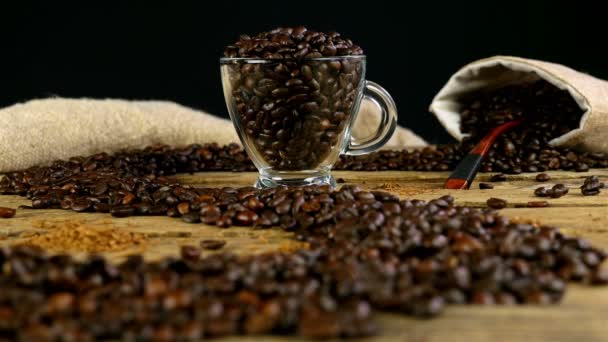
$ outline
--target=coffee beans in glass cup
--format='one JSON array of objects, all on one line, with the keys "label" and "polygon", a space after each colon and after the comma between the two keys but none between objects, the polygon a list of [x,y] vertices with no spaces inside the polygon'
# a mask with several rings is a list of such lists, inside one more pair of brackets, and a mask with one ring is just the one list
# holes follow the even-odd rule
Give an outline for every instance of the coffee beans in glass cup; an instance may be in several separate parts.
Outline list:
[{"label": "coffee beans in glass cup", "polygon": [[[330,170],[341,154],[356,155],[368,153],[381,147],[391,136],[396,126],[396,107],[390,95],[378,85],[365,79],[366,58],[360,48],[343,39],[337,33],[324,34],[300,28],[285,28],[262,33],[254,37],[244,36],[233,46],[229,46],[220,60],[224,93],[230,115],[246,151],[260,173],[257,187],[274,187],[278,185],[336,184],[330,174]],[[380,107],[382,118],[376,134],[369,138],[361,141],[351,137],[350,131],[362,100],[372,101]]]}]

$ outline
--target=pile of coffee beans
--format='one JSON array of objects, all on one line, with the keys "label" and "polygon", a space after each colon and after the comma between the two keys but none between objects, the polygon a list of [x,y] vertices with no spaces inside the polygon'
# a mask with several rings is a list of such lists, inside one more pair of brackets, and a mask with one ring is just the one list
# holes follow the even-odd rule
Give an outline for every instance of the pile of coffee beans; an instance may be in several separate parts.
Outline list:
[{"label": "pile of coffee beans", "polygon": [[[327,166],[336,159],[341,149],[363,78],[364,62],[361,49],[336,33],[326,34],[299,28],[282,28],[259,34],[255,37],[241,36],[240,40],[226,49],[225,57],[245,57],[268,58],[264,62],[244,60],[232,60],[223,64],[224,76],[229,88],[228,102],[247,143],[254,152],[253,159],[264,167],[270,166],[277,170],[304,170]],[[344,58],[320,59],[316,58],[352,55]]]},{"label": "pile of coffee beans", "polygon": [[[209,199],[199,211],[219,210],[219,216],[239,217],[229,211],[268,218],[285,229],[294,231],[298,239],[309,242],[311,249],[290,254],[277,253],[248,257],[220,254],[200,258],[201,251],[192,245],[182,248],[182,259],[169,259],[148,264],[135,255],[116,267],[97,256],[80,263],[66,256],[49,256],[36,249],[21,247],[1,250],[0,257],[3,271],[0,277],[0,311],[3,315],[1,337],[37,340],[43,337],[85,339],[192,339],[233,334],[295,334],[317,338],[366,336],[377,332],[372,309],[393,311],[424,317],[436,316],[449,303],[471,303],[484,305],[525,303],[548,304],[560,301],[569,280],[595,284],[608,283],[608,273],[599,266],[607,255],[583,240],[564,236],[555,228],[514,223],[494,212],[455,206],[449,195],[432,201],[400,200],[389,193],[364,191],[355,186],[346,186],[336,192],[323,185],[303,188],[199,190]],[[239,225],[256,225],[251,218]]]},{"label": "pile of coffee beans", "polygon": [[194,339],[235,334],[294,334],[316,338],[368,336],[379,331],[372,314],[375,310],[399,312],[420,317],[431,317],[441,313],[446,305],[469,303],[485,305],[527,303],[550,304],[561,300],[569,280],[592,284],[608,284],[608,268],[600,266],[608,255],[580,238],[566,237],[555,228],[511,221],[492,210],[456,206],[449,195],[431,201],[401,200],[393,194],[346,185],[335,191],[328,186],[282,187],[261,190],[250,187],[236,188],[195,188],[172,182],[165,174],[188,167],[191,160],[212,165],[233,159],[198,158],[210,147],[199,146],[182,154],[162,147],[110,156],[103,154],[10,173],[0,183],[3,192],[28,196],[34,208],[61,208],[79,211],[108,211],[117,216],[140,215],[168,215],[195,224],[199,222],[225,227],[235,225],[263,229],[276,227],[290,232],[310,248],[292,253],[278,252],[255,256],[236,256],[225,252],[206,256],[201,249],[222,248],[223,241],[181,247],[181,259],[169,258],[159,262],[145,262],[137,255],[116,266],[97,256],[81,262],[64,255],[50,256],[30,246],[0,249],[0,338],[36,340],[63,339]]},{"label": "pile of coffee beans", "polygon": [[259,33],[253,36],[245,35],[241,35],[239,40],[235,44],[227,46],[224,52],[224,57],[237,58],[289,59],[308,59],[324,57],[344,56],[353,55],[363,55],[363,50],[349,39],[343,38],[339,33],[335,32],[326,33],[309,30],[302,26],[291,28],[289,27],[277,28],[267,32]]}]

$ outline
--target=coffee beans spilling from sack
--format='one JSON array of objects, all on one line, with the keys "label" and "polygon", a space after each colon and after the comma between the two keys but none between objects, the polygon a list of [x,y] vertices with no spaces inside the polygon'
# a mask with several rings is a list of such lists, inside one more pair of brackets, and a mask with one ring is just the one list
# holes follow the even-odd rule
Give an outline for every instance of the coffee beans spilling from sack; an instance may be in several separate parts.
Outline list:
[{"label": "coffee beans spilling from sack", "polygon": [[565,90],[561,90],[545,81],[536,82],[520,85],[509,86],[473,99],[462,113],[461,127],[463,132],[470,133],[470,137],[463,142],[462,147],[466,150],[471,149],[485,134],[498,125],[517,119],[524,119],[523,123],[509,132],[499,137],[482,165],[482,170],[486,172],[496,171],[510,173],[533,172],[561,169],[565,170],[586,171],[591,167],[608,167],[605,153],[577,153],[568,149],[550,147],[548,142],[578,127],[583,113],[574,100]]},{"label": "coffee beans spilling from sack", "polygon": [[253,188],[194,188],[171,182],[165,175],[207,165],[217,167],[219,163],[232,167],[230,153],[220,158],[205,158],[212,146],[194,146],[186,150],[172,150],[161,146],[115,155],[100,154],[8,174],[0,183],[1,192],[29,196],[34,208],[61,208],[79,211],[108,211],[117,216],[140,215],[168,215],[195,224],[199,222],[225,227],[235,225],[262,228],[277,227],[294,233],[295,238],[308,243],[309,249],[287,254],[278,252],[255,256],[239,256],[223,253],[207,256],[196,246],[183,246],[180,259],[169,258],[159,262],[145,262],[137,255],[116,266],[98,257],[78,262],[67,256],[49,256],[35,247],[0,248],[0,338],[27,340],[150,339],[195,339],[236,334],[294,334],[317,338],[367,336],[379,331],[373,317],[373,311],[394,311],[421,317],[431,317],[441,313],[446,305],[469,303],[484,305],[525,303],[548,304],[561,300],[569,280],[598,285],[608,283],[608,269],[601,266],[607,255],[580,238],[563,236],[556,228],[513,222],[494,211],[456,206],[449,195],[431,201],[403,200],[387,192],[365,191],[355,185],[333,190],[328,186],[286,187],[260,190]]},{"label": "coffee beans spilling from sack", "polygon": [[608,168],[608,154],[575,151],[567,148],[549,146],[549,141],[578,127],[582,112],[568,93],[555,87],[543,80],[533,83],[510,86],[479,95],[472,99],[462,112],[461,129],[470,135],[460,144],[448,144],[411,151],[381,151],[358,157],[345,156],[336,165],[335,169],[364,170],[390,170],[443,171],[453,169],[464,156],[493,128],[501,124],[517,119],[523,119],[522,124],[497,139],[486,158],[482,163],[481,172],[501,172],[509,174],[517,174],[523,172],[538,172],[550,170],[567,170],[584,172],[591,168]]},{"label": "coffee beans spilling from sack", "polygon": [[323,57],[361,55],[362,50],[336,33],[326,34],[299,28],[283,28],[259,34],[253,37],[244,36],[234,45],[226,48],[225,57],[248,57],[267,58],[264,63],[241,60],[234,60],[224,65],[223,69],[228,78],[233,105],[238,113],[237,121],[244,133],[244,138],[255,152],[256,158],[277,170],[297,170],[314,169],[327,163],[326,159],[333,161],[340,152],[345,132],[349,125],[364,73],[364,59],[357,57],[334,59],[317,59]]}]

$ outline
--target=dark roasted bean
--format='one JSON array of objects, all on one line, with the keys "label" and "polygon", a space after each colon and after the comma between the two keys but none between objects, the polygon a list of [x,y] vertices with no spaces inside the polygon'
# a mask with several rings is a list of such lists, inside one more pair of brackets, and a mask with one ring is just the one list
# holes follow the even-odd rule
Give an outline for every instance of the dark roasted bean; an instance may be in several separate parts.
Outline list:
[{"label": "dark roasted bean", "polygon": [[526,206],[532,208],[536,208],[545,207],[549,206],[549,203],[546,201],[530,201],[529,203],[528,201]]},{"label": "dark roasted bean", "polygon": [[194,246],[190,245],[185,245],[181,247],[181,257],[186,260],[195,261],[199,260],[201,254],[201,250],[198,248]]},{"label": "dark roasted bean", "polygon": [[11,218],[15,216],[16,212],[16,210],[12,208],[2,207],[0,207],[0,217],[3,218]]},{"label": "dark roasted bean", "polygon": [[201,221],[200,218],[200,216],[198,212],[189,212],[181,216],[182,221],[186,222],[187,223],[197,223]]},{"label": "dark roasted bean", "polygon": [[507,205],[507,201],[499,198],[489,198],[486,202],[487,206],[493,209],[502,209],[506,207]]},{"label": "dark roasted bean", "polygon": [[550,193],[549,192],[549,196],[553,198],[557,198],[561,197],[565,195],[569,192],[569,188],[563,184],[557,184],[553,186]]},{"label": "dark roasted bean", "polygon": [[601,191],[600,189],[604,188],[604,183],[600,182],[598,177],[596,176],[591,176],[585,178],[584,183],[580,188],[581,189],[581,193],[585,196],[591,196],[599,194]]},{"label": "dark roasted bean", "polygon": [[110,214],[115,217],[126,217],[131,216],[135,214],[135,210],[133,207],[129,206],[115,206],[110,209]]},{"label": "dark roasted bean", "polygon": [[544,173],[540,173],[535,177],[536,181],[541,182],[545,182],[550,180],[551,178],[548,174]]},{"label": "dark roasted bean", "polygon": [[493,182],[497,182],[506,181],[506,176],[503,174],[498,174],[491,176],[490,181]]},{"label": "dark roasted bean", "polygon": [[258,218],[258,216],[255,212],[247,210],[245,210],[237,213],[236,218],[237,222],[240,224],[248,226],[253,224]]},{"label": "dark roasted bean", "polygon": [[217,250],[222,248],[226,245],[226,241],[224,240],[204,240],[200,241],[200,246],[202,249],[211,250]]},{"label": "dark roasted bean", "polygon": [[494,187],[494,185],[487,183],[479,183],[479,188],[482,189],[493,189]]}]

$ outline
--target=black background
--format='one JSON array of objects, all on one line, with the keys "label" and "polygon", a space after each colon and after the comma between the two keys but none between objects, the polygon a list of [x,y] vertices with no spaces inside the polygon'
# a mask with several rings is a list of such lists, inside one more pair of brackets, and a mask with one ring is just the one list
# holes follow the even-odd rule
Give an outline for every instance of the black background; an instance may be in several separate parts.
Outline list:
[{"label": "black background", "polygon": [[362,46],[368,57],[368,78],[381,84],[392,94],[398,105],[400,122],[433,142],[445,142],[448,137],[427,110],[429,102],[451,73],[472,60],[498,54],[508,54],[559,62],[602,78],[608,78],[607,27],[603,9],[589,2],[572,2],[568,5],[559,5],[554,2],[488,2],[484,4],[398,1],[286,1],[177,1],[158,4],[144,1],[63,4],[48,2],[0,5],[0,107],[30,99],[50,96],[145,99],[167,99],[227,117],[220,82],[218,60],[225,45],[237,39],[240,33],[254,33],[278,26],[304,25],[315,30],[336,30]]}]

